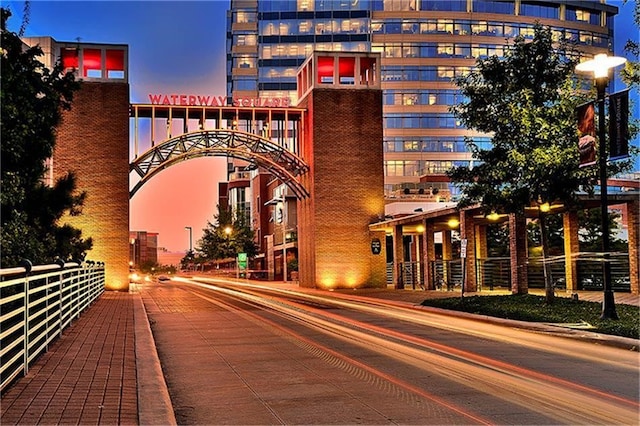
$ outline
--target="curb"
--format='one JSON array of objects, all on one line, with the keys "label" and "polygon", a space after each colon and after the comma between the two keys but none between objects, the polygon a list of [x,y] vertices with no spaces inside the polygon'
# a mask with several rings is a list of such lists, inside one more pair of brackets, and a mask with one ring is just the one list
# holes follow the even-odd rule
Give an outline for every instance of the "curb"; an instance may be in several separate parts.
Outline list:
[{"label": "curb", "polygon": [[176,426],[177,424],[173,408],[166,384],[145,308],[139,293],[133,293],[134,303],[135,347],[137,381],[138,385],[138,419],[140,425],[165,425]]}]

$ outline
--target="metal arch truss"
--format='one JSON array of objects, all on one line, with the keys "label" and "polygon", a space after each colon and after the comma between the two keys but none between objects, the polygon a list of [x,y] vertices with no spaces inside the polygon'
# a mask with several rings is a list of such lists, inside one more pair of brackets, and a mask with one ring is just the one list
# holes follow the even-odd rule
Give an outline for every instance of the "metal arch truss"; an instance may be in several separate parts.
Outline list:
[{"label": "metal arch truss", "polygon": [[130,191],[130,198],[149,180],[159,172],[177,163],[193,158],[209,156],[229,156],[247,161],[264,168],[270,173],[279,179],[291,189],[298,199],[303,199],[309,197],[308,191],[299,181],[298,177],[308,171],[309,167],[301,158],[289,151],[257,135],[236,130],[225,129],[207,130],[188,133],[165,141],[147,151],[130,164],[130,175],[134,170],[141,179]]}]

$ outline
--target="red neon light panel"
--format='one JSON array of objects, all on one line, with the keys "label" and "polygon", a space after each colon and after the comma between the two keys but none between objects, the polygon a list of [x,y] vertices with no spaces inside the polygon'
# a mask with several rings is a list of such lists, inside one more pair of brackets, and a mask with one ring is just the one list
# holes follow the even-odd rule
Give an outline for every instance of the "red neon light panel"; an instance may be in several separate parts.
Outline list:
[{"label": "red neon light panel", "polygon": [[102,69],[101,50],[97,49],[83,49],[83,74],[86,78],[90,71],[99,71]]}]

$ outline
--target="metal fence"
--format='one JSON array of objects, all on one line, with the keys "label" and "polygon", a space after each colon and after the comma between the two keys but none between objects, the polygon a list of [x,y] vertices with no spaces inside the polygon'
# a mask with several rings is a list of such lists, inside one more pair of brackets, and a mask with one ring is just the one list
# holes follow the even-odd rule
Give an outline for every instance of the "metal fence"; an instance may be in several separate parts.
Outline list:
[{"label": "metal fence", "polygon": [[[476,279],[479,291],[499,289],[509,289],[511,285],[511,266],[509,257],[476,258]],[[577,290],[602,290],[602,263],[605,259],[601,253],[582,252],[575,256],[577,271]],[[462,282],[462,267],[461,258],[451,260],[438,260],[429,262],[436,289],[450,290],[460,286]],[[393,266],[397,267],[398,276],[404,288],[424,289],[424,264],[416,262],[401,262],[398,266],[390,262],[387,266],[387,284],[393,284]],[[627,253],[611,253],[607,259],[611,265],[611,276],[612,286],[615,291],[630,292],[629,258]],[[530,257],[527,262],[528,288],[545,288],[544,265],[541,257]],[[555,289],[566,289],[565,270],[565,256],[554,256],[546,259]]]},{"label": "metal fence", "polygon": [[26,375],[34,360],[48,350],[48,345],[62,334],[62,331],[105,291],[105,271],[103,262],[89,262],[79,264],[74,262],[0,269],[0,368],[1,392],[21,374]]}]

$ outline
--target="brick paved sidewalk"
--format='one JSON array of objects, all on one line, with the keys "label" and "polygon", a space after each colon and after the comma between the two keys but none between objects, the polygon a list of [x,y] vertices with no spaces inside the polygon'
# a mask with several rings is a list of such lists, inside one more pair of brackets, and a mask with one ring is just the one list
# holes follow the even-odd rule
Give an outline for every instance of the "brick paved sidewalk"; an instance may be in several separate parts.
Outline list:
[{"label": "brick paved sidewalk", "polygon": [[2,395],[0,424],[5,425],[101,424],[138,425],[138,418],[134,310],[134,296],[129,293],[106,292],[63,333],[62,337],[53,342],[49,350],[31,368],[28,375],[20,379]]}]

